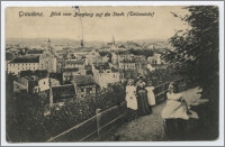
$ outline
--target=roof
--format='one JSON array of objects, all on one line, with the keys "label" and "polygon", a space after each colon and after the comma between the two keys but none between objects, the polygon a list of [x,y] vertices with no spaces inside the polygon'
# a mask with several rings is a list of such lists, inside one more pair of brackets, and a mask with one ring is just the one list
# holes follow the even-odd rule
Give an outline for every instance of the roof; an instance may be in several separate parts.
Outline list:
[{"label": "roof", "polygon": [[64,85],[53,87],[52,86],[53,99],[54,103],[60,101],[61,99],[74,98],[75,96],[75,92],[74,85],[72,84],[68,84],[70,85]]},{"label": "roof", "polygon": [[110,67],[108,63],[104,63],[100,64],[94,64],[95,69],[100,70],[105,70],[110,69]]},{"label": "roof", "polygon": [[91,69],[91,65],[85,65],[85,69],[89,71],[93,70]]},{"label": "roof", "polygon": [[28,49],[27,54],[43,54],[44,50],[38,50],[34,49],[33,50],[29,50]]},{"label": "roof", "polygon": [[18,82],[24,85],[27,85],[28,84],[28,80],[27,77],[23,77],[19,79]]},{"label": "roof", "polygon": [[10,53],[6,52],[6,60],[11,60],[13,57],[14,56]]},{"label": "roof", "polygon": [[26,85],[24,85],[16,81],[13,81],[14,84],[21,90],[26,90],[27,89]]},{"label": "roof", "polygon": [[76,72],[80,70],[77,68],[66,68],[62,70],[64,71],[62,72]]},{"label": "roof", "polygon": [[135,56],[135,62],[146,62],[146,57],[143,55],[137,55],[139,56]]},{"label": "roof", "polygon": [[86,61],[82,60],[78,60],[74,61],[66,61],[66,64],[82,64]]},{"label": "roof", "polygon": [[80,84],[95,84],[95,82],[93,78],[91,77],[93,76],[83,75],[76,75],[74,76],[73,77],[73,82],[79,85]]},{"label": "roof", "polygon": [[21,77],[25,77],[25,78],[30,76],[34,76],[38,78],[36,79],[40,79],[45,78],[49,75],[48,74],[47,70],[39,70],[33,71],[27,70],[29,71],[21,71],[20,74]]},{"label": "roof", "polygon": [[21,57],[17,57],[13,59],[10,63],[39,63],[39,56],[19,56]]},{"label": "roof", "polygon": [[135,62],[130,60],[126,60],[124,61],[125,60],[118,62],[120,63],[128,63],[135,64]]}]

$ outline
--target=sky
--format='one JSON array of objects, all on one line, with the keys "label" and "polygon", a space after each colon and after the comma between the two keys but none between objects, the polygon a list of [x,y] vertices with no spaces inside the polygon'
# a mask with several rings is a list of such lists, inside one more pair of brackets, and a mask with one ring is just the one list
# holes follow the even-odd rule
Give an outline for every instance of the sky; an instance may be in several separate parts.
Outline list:
[{"label": "sky", "polygon": [[[83,37],[85,41],[108,41],[112,40],[112,35],[117,40],[122,40],[120,41],[129,40],[154,39],[167,39],[173,36],[176,30],[184,29],[188,27],[188,25],[177,17],[174,17],[170,12],[174,12],[179,15],[183,16],[189,13],[184,9],[180,6],[151,6],[143,6],[139,7],[135,6],[117,7],[119,6],[89,7],[79,7],[79,10],[71,7],[10,7],[6,8],[6,38],[67,38],[75,40],[80,40],[82,37],[82,28],[83,30]],[[35,12],[39,12],[43,13],[43,17],[27,17],[23,15],[28,12],[30,13]],[[152,15],[146,16],[131,16],[127,17],[127,15],[130,11],[135,12],[144,13],[148,13]],[[94,15],[91,17],[87,16],[83,17],[74,17],[74,13],[92,13]],[[56,16],[50,17],[52,12],[61,12],[61,16]],[[124,13],[124,16],[111,16],[114,12],[120,13]],[[72,13],[72,16],[63,16],[62,17],[63,13]],[[104,17],[104,14],[108,12],[108,13],[112,14],[108,17]],[[96,13],[103,13],[101,17],[96,17]]]}]

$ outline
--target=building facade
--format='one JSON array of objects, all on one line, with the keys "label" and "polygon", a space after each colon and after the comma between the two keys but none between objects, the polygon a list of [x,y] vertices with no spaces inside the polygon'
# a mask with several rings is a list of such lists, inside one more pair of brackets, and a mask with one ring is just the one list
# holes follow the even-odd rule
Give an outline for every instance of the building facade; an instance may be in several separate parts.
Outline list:
[{"label": "building facade", "polygon": [[42,55],[40,55],[39,65],[39,69],[42,70],[48,70],[46,71],[51,72],[56,73],[57,71],[57,64],[56,57],[49,51],[47,50],[46,49]]},{"label": "building facade", "polygon": [[124,71],[123,70],[125,71],[130,70],[135,70],[136,69],[135,62],[120,62],[118,66],[120,70]]},{"label": "building facade", "polygon": [[17,57],[13,59],[13,60],[8,63],[8,73],[16,74],[16,75],[20,73],[22,71],[27,71],[29,70],[34,71],[39,69],[39,56],[19,56],[21,57]]},{"label": "building facade", "polygon": [[72,80],[70,79],[74,76],[79,75],[86,75],[86,70],[85,69],[81,70],[80,70],[77,68],[73,68],[69,69],[68,67],[68,69],[64,69],[62,74],[63,78],[63,82],[70,81]]},{"label": "building facade", "polygon": [[73,76],[72,82],[74,85],[76,93],[76,98],[81,99],[86,98],[88,95],[88,97],[93,96],[96,94],[97,90],[97,84],[95,82],[93,77],[89,75],[75,75],[77,76]]},{"label": "building facade", "polygon": [[48,79],[50,78],[48,77],[44,78],[38,80],[38,84],[36,87],[35,85],[34,92],[42,92],[48,90],[49,90],[50,87],[58,86],[62,85],[59,83],[61,82],[56,79],[52,78]]},{"label": "building facade", "polygon": [[119,82],[120,80],[119,72],[115,69],[110,68],[109,64],[107,63],[103,64],[93,64],[92,67],[93,76],[96,83],[102,88],[105,88],[109,85],[107,84]]}]

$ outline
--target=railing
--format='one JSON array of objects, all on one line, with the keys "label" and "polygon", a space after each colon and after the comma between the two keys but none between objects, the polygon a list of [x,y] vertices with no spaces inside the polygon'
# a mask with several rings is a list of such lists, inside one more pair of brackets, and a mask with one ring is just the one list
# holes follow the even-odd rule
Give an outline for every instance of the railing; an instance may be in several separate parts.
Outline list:
[{"label": "railing", "polygon": [[[100,108],[96,110],[96,115],[89,119],[77,125],[66,131],[65,131],[58,135],[46,141],[49,142],[63,142],[76,141],[95,140],[105,134],[105,132],[106,132],[112,128],[117,126],[124,122],[124,121],[126,117],[126,102],[122,102],[118,107],[118,105],[111,108],[102,112],[101,112]],[[154,91],[156,99],[156,104],[158,104],[162,103],[166,99],[164,95],[167,90],[168,86],[170,82],[167,82],[156,86]],[[185,86],[185,83],[183,83],[182,79],[180,79],[175,81],[181,85],[179,86]]]}]

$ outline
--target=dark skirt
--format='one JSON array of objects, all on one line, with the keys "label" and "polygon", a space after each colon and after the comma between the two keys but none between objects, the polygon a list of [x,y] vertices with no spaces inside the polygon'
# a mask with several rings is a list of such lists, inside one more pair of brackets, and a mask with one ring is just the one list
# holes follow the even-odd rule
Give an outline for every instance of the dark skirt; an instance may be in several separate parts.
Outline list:
[{"label": "dark skirt", "polygon": [[179,119],[166,119],[164,123],[164,137],[169,140],[178,141],[185,140],[186,138],[186,132],[187,120]]},{"label": "dark skirt", "polygon": [[126,121],[131,121],[137,118],[138,117],[137,110],[132,110],[134,109],[127,108],[127,113],[125,122]]},{"label": "dark skirt", "polygon": [[146,91],[142,90],[139,90],[137,94],[138,94],[137,100],[138,106],[138,114],[141,115],[145,115],[150,114],[152,113],[152,109],[148,102],[147,95]]}]

